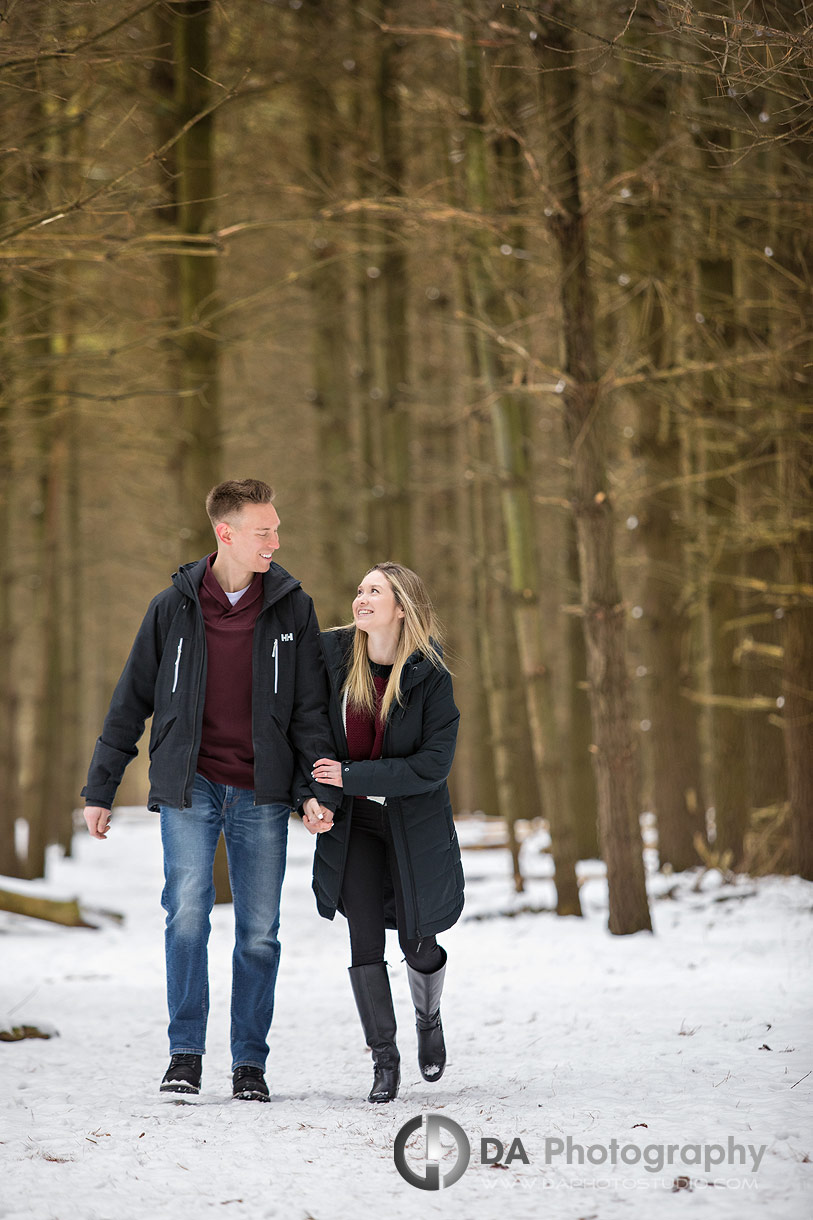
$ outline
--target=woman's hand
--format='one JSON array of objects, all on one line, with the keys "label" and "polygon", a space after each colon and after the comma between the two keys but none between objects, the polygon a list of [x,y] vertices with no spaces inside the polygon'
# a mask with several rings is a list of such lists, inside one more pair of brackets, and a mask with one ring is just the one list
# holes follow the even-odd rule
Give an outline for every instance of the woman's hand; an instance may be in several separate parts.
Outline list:
[{"label": "woman's hand", "polygon": [[323,758],[316,761],[313,766],[312,775],[313,779],[319,783],[342,788],[341,765],[339,761]]}]

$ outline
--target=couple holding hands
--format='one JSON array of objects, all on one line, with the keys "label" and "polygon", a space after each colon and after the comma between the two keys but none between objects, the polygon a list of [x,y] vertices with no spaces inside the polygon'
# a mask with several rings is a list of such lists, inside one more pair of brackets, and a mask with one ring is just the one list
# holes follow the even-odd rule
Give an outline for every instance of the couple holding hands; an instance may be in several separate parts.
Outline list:
[{"label": "couple holding hands", "polygon": [[199,1093],[208,1013],[208,939],[214,898],[213,861],[221,830],[226,842],[235,917],[231,1015],[233,1095],[239,1099],[269,1101],[265,1070],[279,956],[279,913],[290,809],[297,809],[316,840],[313,883],[319,913],[332,920],[337,909],[347,917],[351,946],[350,982],[375,1070],[369,1102],[388,1102],[397,1095],[401,1073],[394,1012],[384,952],[386,927],[397,927],[416,1015],[419,1067],[425,1080],[439,1080],[447,1058],[439,1009],[447,958],[435,935],[455,924],[463,907],[463,873],[446,782],[453,758],[459,718],[450,677],[437,644],[432,607],[420,577],[400,564],[384,562],[365,573],[353,603],[353,625],[320,633],[312,601],[294,578],[273,561],[280,523],[269,485],[250,479],[219,484],[205,502],[217,541],[216,553],[181,567],[147,610],[109,707],[83,792],[87,826],[93,838],[106,839],[115,792],[151,715],[149,808],[160,813],[164,860],[170,1065],[160,1086],[162,1092]]}]

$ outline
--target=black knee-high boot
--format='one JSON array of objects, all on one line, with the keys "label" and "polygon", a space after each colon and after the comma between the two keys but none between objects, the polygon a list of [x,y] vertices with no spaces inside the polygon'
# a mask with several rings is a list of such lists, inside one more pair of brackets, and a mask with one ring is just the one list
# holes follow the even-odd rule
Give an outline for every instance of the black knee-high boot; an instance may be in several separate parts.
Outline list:
[{"label": "black knee-high boot", "polygon": [[416,1027],[418,1038],[418,1061],[423,1078],[428,1081],[437,1081],[442,1076],[446,1062],[446,1051],[440,1013],[440,1001],[445,977],[446,957],[444,950],[444,963],[432,974],[422,974],[407,964],[408,979],[416,1016]]},{"label": "black knee-high boot", "polygon": [[385,962],[349,967],[352,989],[366,1040],[372,1052],[374,1067],[374,1082],[367,1101],[378,1103],[388,1102],[396,1097],[400,1081],[400,1058],[396,1044],[396,1023],[389,980]]}]

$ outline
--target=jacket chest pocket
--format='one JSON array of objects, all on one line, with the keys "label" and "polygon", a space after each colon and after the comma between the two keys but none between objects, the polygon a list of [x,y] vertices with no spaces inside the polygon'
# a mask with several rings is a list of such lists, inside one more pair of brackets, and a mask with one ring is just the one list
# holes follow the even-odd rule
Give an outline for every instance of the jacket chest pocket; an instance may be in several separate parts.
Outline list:
[{"label": "jacket chest pocket", "polygon": [[184,637],[180,637],[175,655],[173,675],[171,690],[171,695],[174,695],[178,687],[184,644]]},{"label": "jacket chest pocket", "polygon": [[274,714],[281,723],[287,723],[293,703],[295,664],[295,633],[277,629],[263,650],[263,656],[260,686],[266,697],[273,700]]},{"label": "jacket chest pocket", "polygon": [[[290,674],[293,670],[295,642],[295,637],[293,632],[280,631],[275,634],[271,651],[271,670],[268,676],[269,684],[274,695],[278,695],[285,686],[290,685]],[[287,676],[288,682],[284,681]]]}]

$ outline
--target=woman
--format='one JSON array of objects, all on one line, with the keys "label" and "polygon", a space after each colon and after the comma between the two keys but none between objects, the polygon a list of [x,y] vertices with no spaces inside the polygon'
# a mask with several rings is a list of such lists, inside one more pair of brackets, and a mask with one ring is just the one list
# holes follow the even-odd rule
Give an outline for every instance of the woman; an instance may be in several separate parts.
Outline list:
[{"label": "woman", "polygon": [[338,907],[348,918],[352,958],[350,978],[364,1033],[373,1055],[374,1079],[369,1102],[387,1102],[396,1097],[401,1076],[394,1011],[384,954],[386,927],[397,927],[416,1015],[419,1066],[426,1081],[438,1081],[445,1067],[446,1054],[439,1008],[447,956],[434,937],[457,922],[463,906],[463,872],[446,781],[454,755],[459,716],[453,697],[452,682],[434,637],[433,609],[421,579],[408,568],[387,561],[368,571],[353,602],[353,625],[322,634],[321,641],[331,681],[331,720],[334,739],[345,761],[319,758],[312,771],[318,782],[344,789],[344,797],[331,831],[319,835],[315,853],[313,885],[320,914],[332,920]]}]

